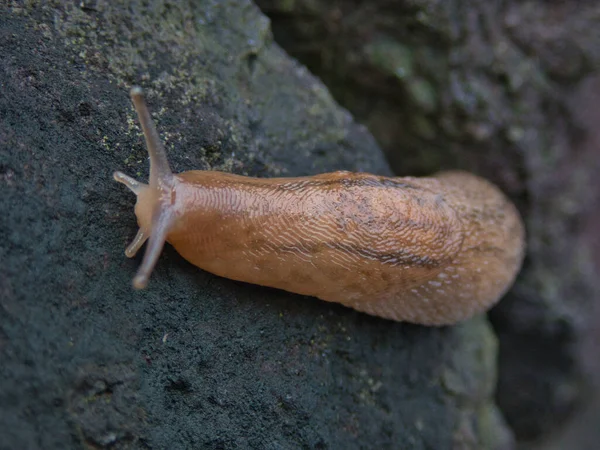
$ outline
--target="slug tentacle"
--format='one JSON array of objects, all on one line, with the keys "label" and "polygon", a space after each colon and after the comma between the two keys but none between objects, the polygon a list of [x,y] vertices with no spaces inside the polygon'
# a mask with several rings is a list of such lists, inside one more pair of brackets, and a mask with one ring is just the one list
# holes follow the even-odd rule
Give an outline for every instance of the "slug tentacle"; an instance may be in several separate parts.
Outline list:
[{"label": "slug tentacle", "polygon": [[141,265],[133,281],[135,289],[142,289],[147,285],[148,279],[159,257],[169,232],[175,220],[175,215],[172,207],[175,198],[174,193],[176,181],[168,163],[165,151],[144,100],[141,88],[133,87],[130,94],[143,130],[150,159],[150,177],[149,184],[142,183],[123,173],[118,171],[113,174],[113,178],[126,186],[137,196],[136,211],[138,222],[140,227],[135,237],[125,251],[127,257],[134,257],[148,239],[148,245]]},{"label": "slug tentacle", "polygon": [[119,171],[115,171],[113,175],[114,180],[125,185],[128,189],[129,188],[137,197],[143,189],[149,187],[144,183],[142,183],[127,175]]},{"label": "slug tentacle", "polygon": [[139,228],[137,234],[133,240],[125,250],[125,254],[129,259],[135,256],[139,250],[149,237],[150,235],[147,230],[143,228]]},{"label": "slug tentacle", "polygon": [[[159,210],[153,219],[152,229],[149,237],[148,244],[142,263],[137,272],[133,280],[133,286],[137,289],[142,289],[146,287],[150,275],[159,257],[165,242],[168,233],[171,226],[173,217],[168,210]],[[141,227],[136,238],[127,250],[137,244],[136,240],[141,234],[143,239],[137,248],[146,240],[144,231]]]},{"label": "slug tentacle", "polygon": [[130,95],[136,110],[141,125],[143,130],[150,159],[150,178],[149,182],[151,187],[155,187],[162,182],[167,182],[173,179],[173,175],[169,165],[164,147],[152,120],[144,99],[141,87],[133,87],[130,92]]},{"label": "slug tentacle", "polygon": [[[138,181],[119,171],[115,171],[113,175],[114,180],[125,185],[128,188],[139,198],[141,193],[150,187],[146,184]],[[125,254],[129,259],[135,256],[143,244],[145,243],[149,236],[148,230],[142,227],[140,227],[135,237],[125,250]]]}]

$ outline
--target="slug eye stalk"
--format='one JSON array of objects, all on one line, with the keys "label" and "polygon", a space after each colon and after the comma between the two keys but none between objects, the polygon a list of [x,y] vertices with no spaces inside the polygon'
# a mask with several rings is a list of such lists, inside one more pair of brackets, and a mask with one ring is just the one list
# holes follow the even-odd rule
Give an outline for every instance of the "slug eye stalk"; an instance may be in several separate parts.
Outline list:
[{"label": "slug eye stalk", "polygon": [[175,180],[169,165],[164,147],[161,141],[146,104],[141,87],[132,87],[130,95],[138,116],[145,138],[146,144],[150,159],[150,177],[149,184],[142,183],[117,170],[113,175],[114,180],[125,185],[137,196],[136,213],[140,227],[134,239],[125,250],[126,256],[130,258],[135,256],[144,243],[148,240],[148,245],[141,265],[133,281],[133,285],[137,290],[146,287],[150,275],[157,262],[174,219],[171,201],[171,193],[174,188]]}]

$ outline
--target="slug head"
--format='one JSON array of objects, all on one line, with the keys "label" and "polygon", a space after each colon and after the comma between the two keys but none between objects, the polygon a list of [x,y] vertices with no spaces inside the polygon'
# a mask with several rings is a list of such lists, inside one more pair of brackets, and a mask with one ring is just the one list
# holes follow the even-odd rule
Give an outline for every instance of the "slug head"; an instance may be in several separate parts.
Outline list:
[{"label": "slug head", "polygon": [[163,248],[167,235],[175,220],[175,215],[173,206],[174,198],[175,177],[172,173],[167,160],[166,153],[152,120],[144,99],[141,88],[133,87],[130,93],[143,130],[150,159],[150,177],[149,184],[142,183],[120,172],[115,172],[112,178],[128,187],[137,197],[135,209],[139,227],[138,233],[125,251],[127,257],[133,257],[148,239],[148,245],[142,263],[133,281],[133,286],[137,289],[144,288]]}]

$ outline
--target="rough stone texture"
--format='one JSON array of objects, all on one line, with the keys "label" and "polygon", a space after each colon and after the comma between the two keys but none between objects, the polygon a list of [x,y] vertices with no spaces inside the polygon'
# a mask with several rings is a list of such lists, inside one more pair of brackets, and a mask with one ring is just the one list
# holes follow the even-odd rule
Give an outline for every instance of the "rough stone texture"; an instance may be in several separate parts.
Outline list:
[{"label": "rough stone texture", "polygon": [[[590,382],[599,377],[598,352],[600,345],[600,213],[600,45],[600,4],[596,1],[537,1],[433,0],[375,1],[257,0],[260,7],[271,17],[276,41],[323,79],[336,99],[370,129],[386,151],[395,171],[400,174],[423,174],[445,167],[470,169],[496,182],[516,201],[528,224],[528,256],[517,285],[491,316],[500,341],[500,374],[497,398],[505,416],[523,442],[549,437],[591,393]],[[572,443],[563,448],[584,448]]]},{"label": "rough stone texture", "polygon": [[390,173],[373,138],[333,101],[325,87],[272,43],[268,20],[248,1],[97,1],[73,2],[0,2],[0,335],[0,449],[143,448],[261,448],[336,448],[493,449],[510,448],[513,442],[492,400],[497,343],[484,317],[452,328],[425,328],[386,321],[313,299],[215,277],[186,263],[172,248],[166,248],[147,290],[135,293],[129,284],[139,262],[125,259],[123,250],[136,231],[132,195],[110,178],[116,168],[143,179],[149,174],[146,153],[128,96],[128,87],[135,82],[144,86],[174,169],[210,168],[262,176],[308,174],[337,169]]}]

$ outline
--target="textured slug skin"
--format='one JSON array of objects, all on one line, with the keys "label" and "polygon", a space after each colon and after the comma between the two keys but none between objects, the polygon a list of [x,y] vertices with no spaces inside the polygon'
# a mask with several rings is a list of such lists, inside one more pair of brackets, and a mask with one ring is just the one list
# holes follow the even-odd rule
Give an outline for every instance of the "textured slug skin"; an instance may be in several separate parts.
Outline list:
[{"label": "textured slug skin", "polygon": [[[308,177],[261,179],[210,171],[191,171],[173,175],[167,170],[153,170],[164,175],[147,186],[118,173],[114,177],[139,194],[136,209],[140,231],[127,252],[130,257],[149,236],[152,255],[147,255],[138,275],[138,287],[143,287],[165,240],[194,265],[223,277],[281,289],[339,303],[370,314],[394,320],[431,325],[452,324],[492,307],[512,284],[522,262],[524,243],[524,229],[517,210],[495,186],[476,176],[462,172],[441,173],[429,178],[390,178],[358,173],[337,172]],[[163,229],[159,244],[153,244],[154,230]],[[156,157],[150,163],[166,163],[166,157]],[[139,113],[141,100],[133,95]],[[145,124],[146,138],[153,131]]]}]

